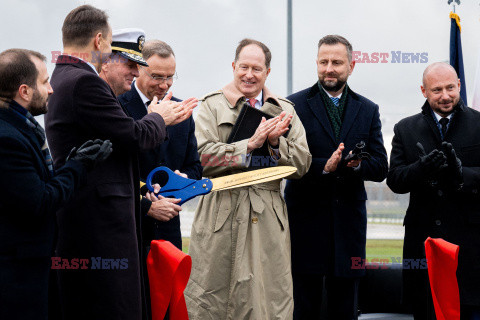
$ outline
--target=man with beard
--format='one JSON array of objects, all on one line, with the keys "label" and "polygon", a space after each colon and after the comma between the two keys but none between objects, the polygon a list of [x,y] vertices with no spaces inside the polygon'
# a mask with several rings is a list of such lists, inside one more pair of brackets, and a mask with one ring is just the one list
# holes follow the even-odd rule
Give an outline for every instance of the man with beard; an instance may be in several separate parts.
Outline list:
[{"label": "man with beard", "polygon": [[[386,176],[388,166],[386,153],[383,143],[378,105],[352,91],[346,83],[354,68],[356,62],[352,60],[352,46],[345,38],[337,35],[328,35],[320,40],[318,46],[317,68],[319,80],[311,87],[287,97],[295,104],[295,109],[306,130],[308,146],[312,155],[312,164],[307,174],[301,179],[287,181],[285,193],[291,232],[292,248],[292,269],[294,289],[294,319],[319,319],[323,284],[325,278],[329,319],[357,319],[357,297],[358,278],[364,275],[365,270],[352,268],[352,259],[364,259],[366,240],[366,193],[364,185],[365,180],[381,182]],[[372,157],[367,160],[356,159],[345,162],[345,157],[361,141],[366,143],[365,149]]]},{"label": "man with beard", "polygon": [[[459,246],[457,275],[460,297],[461,319],[480,319],[480,238],[479,234],[480,218],[480,113],[464,105],[460,97],[460,81],[453,67],[445,63],[434,63],[426,68],[423,75],[422,93],[427,100],[424,104],[421,112],[402,120],[395,125],[387,184],[396,193],[410,193],[410,201],[404,221],[405,231],[403,258],[415,261],[422,261],[425,257],[424,243],[427,237],[440,238]],[[415,320],[429,320],[435,317],[427,270],[417,268],[403,269],[405,300],[413,305]]]},{"label": "man with beard", "polygon": [[67,319],[85,319],[93,316],[98,319],[119,319],[140,320],[147,312],[141,263],[145,258],[142,248],[137,150],[153,149],[166,139],[166,126],[181,122],[191,116],[196,99],[181,103],[165,99],[159,103],[154,99],[149,107],[150,113],[140,120],[135,121],[126,115],[109,85],[97,75],[103,62],[111,56],[112,31],[105,12],[89,5],[83,5],[71,11],[64,20],[62,31],[64,54],[58,57],[51,81],[54,91],[50,103],[50,110],[45,119],[48,140],[56,167],[63,165],[70,149],[80,141],[96,137],[110,139],[116,147],[110,158],[89,173],[86,186],[80,189],[69,204],[58,212],[59,236],[56,254],[63,259],[87,259],[91,262],[87,269],[75,270],[59,270],[59,286],[63,316]]},{"label": "man with beard", "polygon": [[47,319],[49,273],[55,233],[55,211],[71,198],[85,179],[85,170],[91,168],[97,161],[107,158],[111,151],[111,142],[90,141],[78,149],[72,150],[64,166],[54,172],[43,129],[33,117],[47,113],[47,100],[53,91],[50,85],[44,56],[37,52],[23,49],[11,49],[0,53],[0,169],[2,176],[0,180],[0,319]]}]

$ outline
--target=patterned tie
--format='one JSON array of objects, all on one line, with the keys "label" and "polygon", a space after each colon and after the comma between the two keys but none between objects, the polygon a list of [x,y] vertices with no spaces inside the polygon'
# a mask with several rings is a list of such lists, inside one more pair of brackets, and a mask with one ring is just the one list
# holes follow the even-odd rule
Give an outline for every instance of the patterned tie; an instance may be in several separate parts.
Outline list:
[{"label": "patterned tie", "polygon": [[339,100],[341,100],[337,97],[330,97],[330,98],[334,104],[334,105],[338,107],[339,105]]},{"label": "patterned tie", "polygon": [[248,100],[250,105],[251,105],[251,107],[255,108],[255,107],[257,100],[253,98]]},{"label": "patterned tie", "polygon": [[445,140],[445,136],[447,131],[447,127],[449,122],[449,119],[447,118],[441,118],[439,121],[440,125],[441,123],[441,128],[442,136],[443,140]]}]

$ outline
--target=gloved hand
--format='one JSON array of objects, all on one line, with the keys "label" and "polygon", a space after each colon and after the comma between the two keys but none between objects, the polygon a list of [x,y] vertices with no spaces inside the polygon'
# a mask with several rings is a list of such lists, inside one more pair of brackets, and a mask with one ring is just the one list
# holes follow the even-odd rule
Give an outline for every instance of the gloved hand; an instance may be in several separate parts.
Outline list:
[{"label": "gloved hand", "polygon": [[453,186],[455,190],[460,190],[463,186],[463,172],[461,160],[457,156],[455,151],[451,143],[444,141],[442,144],[442,150],[444,150],[446,157],[448,168],[447,170],[449,177],[453,182]]},{"label": "gloved hand", "polygon": [[75,160],[81,162],[85,166],[87,170],[93,169],[98,163],[103,161],[108,158],[112,151],[112,143],[108,140],[104,140],[97,139],[94,141],[90,140],[86,142],[81,146],[78,149],[75,147],[71,150],[66,160]]},{"label": "gloved hand", "polygon": [[416,145],[418,151],[420,164],[422,170],[426,175],[427,177],[431,178],[435,174],[447,167],[447,162],[446,164],[447,158],[443,152],[436,149],[433,150],[427,155],[423,146],[419,141]]}]

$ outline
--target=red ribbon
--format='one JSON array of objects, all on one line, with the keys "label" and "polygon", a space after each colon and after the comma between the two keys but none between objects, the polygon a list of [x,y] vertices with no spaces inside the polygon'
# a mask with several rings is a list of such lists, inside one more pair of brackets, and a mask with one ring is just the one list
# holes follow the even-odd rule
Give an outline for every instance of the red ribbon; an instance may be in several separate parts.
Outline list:
[{"label": "red ribbon", "polygon": [[147,266],[150,288],[152,316],[152,320],[163,320],[168,308],[170,319],[181,320],[188,320],[188,315],[183,291],[184,292],[190,275],[192,263],[191,257],[181,251],[168,241],[160,240],[155,240],[151,242],[151,248],[147,258]]},{"label": "red ribbon", "polygon": [[431,291],[437,320],[460,320],[460,304],[459,289],[456,274],[458,263],[458,258],[459,246],[448,242],[442,239],[433,239],[429,237],[425,242],[425,248]]}]

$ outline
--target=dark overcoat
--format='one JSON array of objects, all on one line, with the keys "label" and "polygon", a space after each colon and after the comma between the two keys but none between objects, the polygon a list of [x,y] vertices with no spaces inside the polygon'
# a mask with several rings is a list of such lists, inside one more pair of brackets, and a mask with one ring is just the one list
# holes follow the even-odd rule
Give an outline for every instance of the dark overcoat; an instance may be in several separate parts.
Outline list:
[{"label": "dark overcoat", "polygon": [[0,319],[17,319],[22,320],[47,319],[48,291],[49,272],[55,232],[55,211],[74,194],[85,172],[83,165],[76,161],[70,161],[64,166],[58,169],[55,176],[51,176],[41,149],[42,143],[25,121],[8,108],[0,108],[0,283]]},{"label": "dark overcoat", "polygon": [[[287,98],[295,104],[295,109],[306,130],[308,146],[312,155],[312,164],[306,175],[297,180],[288,180],[285,191],[285,199],[287,203],[292,245],[292,272],[311,274],[331,274],[342,277],[361,276],[366,270],[352,268],[352,259],[365,258],[366,232],[366,204],[367,196],[364,185],[365,180],[380,182],[386,177],[388,166],[381,130],[378,105],[350,90],[347,98],[339,140],[336,140],[317,83],[315,85],[292,95]],[[360,141],[366,142],[366,149],[372,156],[371,160],[364,160],[357,172],[342,163],[334,173],[322,174],[326,163],[341,141],[346,145],[343,154],[344,158]]]},{"label": "dark overcoat", "polygon": [[[167,131],[168,139],[155,149],[140,152],[139,157],[140,177],[144,182],[150,171],[159,166],[166,166],[174,171],[178,170],[188,175],[189,179],[201,179],[203,169],[200,162],[197,147],[197,141],[195,135],[195,124],[192,116],[186,120],[176,125],[167,127]],[[145,222],[143,226],[144,232],[144,241],[149,245],[150,240],[166,240],[171,242],[181,250],[182,248],[182,242],[180,228],[180,217],[177,216],[167,222],[157,221],[152,218],[145,216],[151,206],[151,202],[147,199],[143,197],[142,202],[142,214],[145,218]],[[131,90],[119,96],[118,99],[124,108],[133,119],[138,120],[143,118],[147,114],[147,110],[133,83],[131,87]],[[182,101],[173,96],[171,101]]]},{"label": "dark overcoat", "polygon": [[72,147],[90,139],[110,139],[113,144],[113,151],[109,158],[88,174],[86,186],[79,190],[69,205],[58,212],[59,238],[56,254],[61,258],[72,259],[89,259],[89,269],[69,269],[59,270],[60,295],[64,317],[68,319],[82,319],[89,318],[138,320],[147,311],[143,283],[143,272],[139,261],[144,259],[141,244],[140,196],[137,153],[141,150],[154,148],[165,140],[166,132],[164,122],[160,115],[152,113],[137,122],[127,116],[107,83],[99,77],[89,65],[67,56],[59,56],[50,84],[54,90],[49,103],[49,111],[45,119],[47,136],[56,166],[61,166]]},{"label": "dark overcoat", "polygon": [[[434,149],[441,149],[442,139],[428,103],[424,104],[420,113],[404,119],[395,125],[387,184],[396,193],[410,193],[410,200],[404,221],[405,228],[404,259],[425,259],[424,241],[427,237],[440,238],[460,246],[457,274],[462,304],[480,306],[480,295],[478,294],[480,286],[480,128],[480,113],[463,105],[460,101],[452,118],[444,140],[451,143],[462,163],[464,180],[464,188],[460,191],[455,191],[447,181],[425,178],[419,164],[419,155],[415,144],[421,142],[427,154]],[[408,270],[407,272],[418,272],[421,270]]]}]

